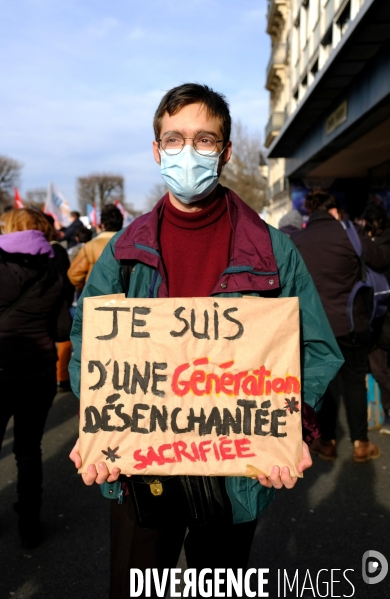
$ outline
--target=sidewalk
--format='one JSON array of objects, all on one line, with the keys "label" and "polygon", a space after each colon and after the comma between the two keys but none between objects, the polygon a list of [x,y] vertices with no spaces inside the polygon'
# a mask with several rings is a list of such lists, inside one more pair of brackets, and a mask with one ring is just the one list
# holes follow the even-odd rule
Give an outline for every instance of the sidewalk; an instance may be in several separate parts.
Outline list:
[{"label": "sidewalk", "polygon": [[[366,585],[362,579],[362,557],[367,550],[375,550],[383,553],[390,564],[390,543],[389,539],[390,525],[390,436],[371,431],[370,439],[381,446],[381,456],[376,460],[361,464],[354,463],[352,459],[352,447],[347,435],[346,422],[342,413],[342,427],[337,448],[339,456],[335,462],[326,462],[313,455],[313,466],[293,491],[281,490],[273,504],[259,521],[253,546],[250,563],[250,567],[265,567],[270,569],[268,590],[271,597],[277,597],[277,570],[287,570],[290,582],[298,569],[299,594],[286,594],[287,598],[298,596],[305,598],[313,597],[308,578],[305,586],[309,589],[301,594],[306,571],[310,570],[310,576],[314,583],[319,570],[328,569],[329,573],[323,572],[320,577],[321,581],[330,581],[330,569],[336,569],[334,580],[343,580],[345,584],[334,584],[333,596],[351,596],[361,599],[382,599],[390,595],[390,573],[383,582],[373,585]],[[347,569],[355,570],[346,574],[355,588],[355,595],[351,594],[353,590],[343,577],[343,572]],[[319,588],[319,594],[331,597],[330,589],[326,595],[325,582]]]},{"label": "sidewalk", "polygon": [[[344,584],[334,584],[333,596],[349,595],[361,599],[381,599],[389,595],[390,574],[383,582],[376,585],[366,585],[361,578],[362,553],[371,549],[381,551],[390,562],[390,436],[371,433],[371,439],[382,447],[382,455],[378,460],[365,464],[353,464],[350,444],[344,433],[338,447],[339,456],[335,463],[324,462],[314,455],[314,465],[292,491],[283,490],[277,493],[277,499],[259,521],[249,567],[270,569],[267,591],[272,599],[278,597],[277,588],[278,569],[286,571],[291,583],[298,568],[299,593],[287,593],[287,597],[313,597],[307,577],[303,593],[302,588],[307,570],[314,583],[320,568],[335,569],[334,580],[344,580]],[[78,422],[78,400],[69,392],[57,396],[50,414],[43,442],[44,470],[44,510],[45,540],[41,546],[29,552],[20,549],[16,528],[18,520],[11,507],[15,499],[16,478],[10,426],[5,439],[0,461],[0,560],[1,566],[0,599],[107,599],[109,571],[109,501],[102,498],[98,487],[86,488],[67,457],[77,436]],[[331,597],[330,588],[326,595],[325,581],[330,579],[330,573],[323,572],[319,589],[321,595]],[[347,569],[355,569],[347,574],[355,589],[355,595],[341,573]]]}]

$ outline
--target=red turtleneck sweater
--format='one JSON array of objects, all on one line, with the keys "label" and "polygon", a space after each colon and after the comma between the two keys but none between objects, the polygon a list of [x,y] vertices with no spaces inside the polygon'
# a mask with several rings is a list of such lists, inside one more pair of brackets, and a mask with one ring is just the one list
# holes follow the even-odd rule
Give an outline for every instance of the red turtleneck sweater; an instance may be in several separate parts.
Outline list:
[{"label": "red turtleneck sweater", "polygon": [[232,230],[228,213],[226,200],[224,195],[219,195],[210,206],[198,212],[192,213],[183,212],[174,207],[168,197],[165,203],[160,232],[160,241],[163,262],[167,273],[169,297],[205,297],[210,295],[223,271],[227,268],[229,261],[229,253]]}]

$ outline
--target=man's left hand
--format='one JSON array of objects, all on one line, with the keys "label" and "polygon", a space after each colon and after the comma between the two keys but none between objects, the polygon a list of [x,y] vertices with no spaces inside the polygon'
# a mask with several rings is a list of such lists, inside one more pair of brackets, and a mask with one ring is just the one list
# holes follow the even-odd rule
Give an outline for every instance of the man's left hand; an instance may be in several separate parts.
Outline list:
[{"label": "man's left hand", "polygon": [[[267,477],[263,474],[258,474],[258,479],[261,484],[266,487],[279,489],[283,487],[290,489],[294,487],[297,481],[297,477],[292,477],[288,467],[279,468],[278,466],[274,466],[269,477]],[[297,469],[301,473],[306,469],[312,466],[312,461],[309,449],[307,444],[303,442],[302,460],[299,463]]]}]

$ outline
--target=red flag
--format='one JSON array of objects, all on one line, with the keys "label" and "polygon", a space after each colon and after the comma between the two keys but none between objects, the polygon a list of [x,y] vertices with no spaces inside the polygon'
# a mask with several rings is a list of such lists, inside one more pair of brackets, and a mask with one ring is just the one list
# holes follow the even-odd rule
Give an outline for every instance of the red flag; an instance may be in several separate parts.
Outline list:
[{"label": "red flag", "polygon": [[20,197],[17,187],[14,187],[14,207],[15,209],[19,209],[24,208],[24,205]]}]

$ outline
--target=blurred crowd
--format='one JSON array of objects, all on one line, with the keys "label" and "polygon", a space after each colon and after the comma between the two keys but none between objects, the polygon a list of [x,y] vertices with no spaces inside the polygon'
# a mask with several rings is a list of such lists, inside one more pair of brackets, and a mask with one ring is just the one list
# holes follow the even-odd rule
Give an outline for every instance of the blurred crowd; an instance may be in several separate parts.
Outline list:
[{"label": "blurred crowd", "polygon": [[[115,205],[107,205],[102,211],[99,229],[84,227],[78,212],[71,212],[71,226],[59,229],[51,216],[33,208],[11,209],[0,216],[0,392],[3,399],[0,411],[0,448],[9,419],[14,418],[14,452],[18,470],[16,511],[19,519],[19,533],[23,547],[32,548],[40,543],[42,536],[40,513],[42,501],[42,473],[41,442],[47,416],[57,391],[70,390],[68,366],[72,350],[69,336],[73,314],[82,291],[92,269],[110,239],[123,227],[123,216]],[[357,223],[351,223],[334,196],[324,189],[310,191],[306,199],[309,220],[304,224],[300,213],[293,210],[281,219],[279,227],[297,246],[314,281],[345,362],[339,374],[326,390],[319,416],[320,435],[311,446],[311,451],[324,460],[335,460],[337,456],[337,421],[340,396],[345,403],[353,461],[364,462],[379,457],[379,447],[368,439],[366,376],[370,371],[379,386],[383,413],[379,432],[390,435],[390,371],[388,360],[390,345],[390,317],[387,307],[387,291],[383,291],[386,306],[380,315],[375,308],[375,289],[366,283],[367,268],[382,274],[390,282],[390,230],[385,209],[380,205],[369,205]],[[352,242],[350,226],[358,237],[361,248],[360,256]],[[23,377],[19,376],[23,363]]]}]

